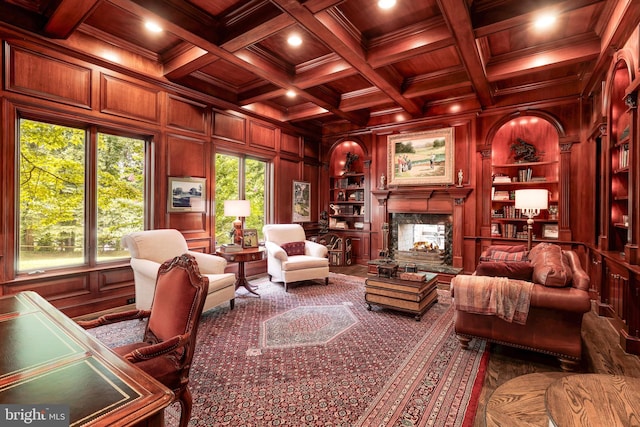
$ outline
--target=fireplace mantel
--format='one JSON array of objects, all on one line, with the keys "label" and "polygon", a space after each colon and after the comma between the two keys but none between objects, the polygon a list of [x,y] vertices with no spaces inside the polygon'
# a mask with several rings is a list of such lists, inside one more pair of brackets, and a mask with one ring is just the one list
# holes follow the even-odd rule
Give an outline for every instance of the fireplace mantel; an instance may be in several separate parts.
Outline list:
[{"label": "fireplace mantel", "polygon": [[391,188],[384,190],[373,190],[372,193],[378,201],[380,205],[386,206],[385,213],[452,213],[454,204],[462,204],[473,188],[469,187],[455,187],[432,188],[425,188],[405,187]]}]

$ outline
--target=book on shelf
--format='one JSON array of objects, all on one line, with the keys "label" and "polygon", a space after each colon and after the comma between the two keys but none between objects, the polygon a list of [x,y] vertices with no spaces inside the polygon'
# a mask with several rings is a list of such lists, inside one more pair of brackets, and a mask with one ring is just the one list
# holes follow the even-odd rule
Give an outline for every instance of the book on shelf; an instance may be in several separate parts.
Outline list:
[{"label": "book on shelf", "polygon": [[502,175],[495,175],[493,181],[495,183],[508,183],[512,182],[512,181],[511,177]]},{"label": "book on shelf", "polygon": [[510,193],[509,191],[499,190],[494,190],[492,191],[493,195],[492,199],[496,201],[499,201],[510,200]]}]

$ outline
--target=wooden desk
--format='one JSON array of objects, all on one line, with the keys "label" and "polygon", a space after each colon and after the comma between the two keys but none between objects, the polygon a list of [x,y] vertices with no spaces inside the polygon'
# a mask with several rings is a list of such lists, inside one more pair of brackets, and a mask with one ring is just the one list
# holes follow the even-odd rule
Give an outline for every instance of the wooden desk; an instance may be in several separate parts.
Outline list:
[{"label": "wooden desk", "polygon": [[173,398],[172,392],[147,374],[118,356],[94,338],[35,292],[28,291],[0,298],[0,404],[42,405],[69,405],[70,426],[116,426],[147,425],[160,426],[164,424],[163,409],[170,404]]},{"label": "wooden desk", "polygon": [[249,292],[259,296],[259,294],[251,287],[246,278],[244,262],[259,261],[263,259],[267,250],[263,247],[259,247],[257,248],[248,248],[235,252],[223,252],[219,250],[216,251],[216,255],[222,257],[230,262],[238,262],[238,275],[235,287],[237,290],[240,286],[246,288]]}]

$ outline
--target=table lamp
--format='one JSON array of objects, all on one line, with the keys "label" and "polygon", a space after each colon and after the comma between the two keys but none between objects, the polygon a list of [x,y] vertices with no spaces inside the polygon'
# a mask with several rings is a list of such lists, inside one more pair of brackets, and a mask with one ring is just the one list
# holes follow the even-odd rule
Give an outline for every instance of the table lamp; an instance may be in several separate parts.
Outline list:
[{"label": "table lamp", "polygon": [[519,209],[522,214],[528,218],[527,222],[528,250],[531,250],[532,242],[533,217],[539,215],[541,209],[548,209],[548,190],[544,189],[523,189],[515,191],[515,209]]},{"label": "table lamp", "polygon": [[242,231],[245,217],[250,216],[250,202],[247,200],[226,200],[224,203],[224,216],[235,216],[236,220],[233,221],[234,233],[234,243],[241,245],[242,243]]}]

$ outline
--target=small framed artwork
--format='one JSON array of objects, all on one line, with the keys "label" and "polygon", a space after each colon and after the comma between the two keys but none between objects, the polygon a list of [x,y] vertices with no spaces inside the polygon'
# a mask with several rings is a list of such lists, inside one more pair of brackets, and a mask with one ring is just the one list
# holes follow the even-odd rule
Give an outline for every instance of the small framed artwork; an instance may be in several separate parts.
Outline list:
[{"label": "small framed artwork", "polygon": [[500,224],[498,223],[491,223],[491,236],[496,237],[500,237],[501,235]]},{"label": "small framed artwork", "polygon": [[293,198],[292,221],[295,222],[307,222],[311,221],[311,185],[309,182],[297,181],[293,181]]},{"label": "small framed artwork", "polygon": [[257,248],[258,246],[258,239],[257,230],[255,229],[244,229],[242,230],[243,244],[243,248]]},{"label": "small framed artwork", "polygon": [[179,177],[168,177],[168,191],[169,189],[167,212],[205,212],[206,204],[206,178]]},{"label": "small framed artwork", "polygon": [[558,225],[556,224],[543,224],[542,227],[542,237],[546,239],[558,239]]}]

